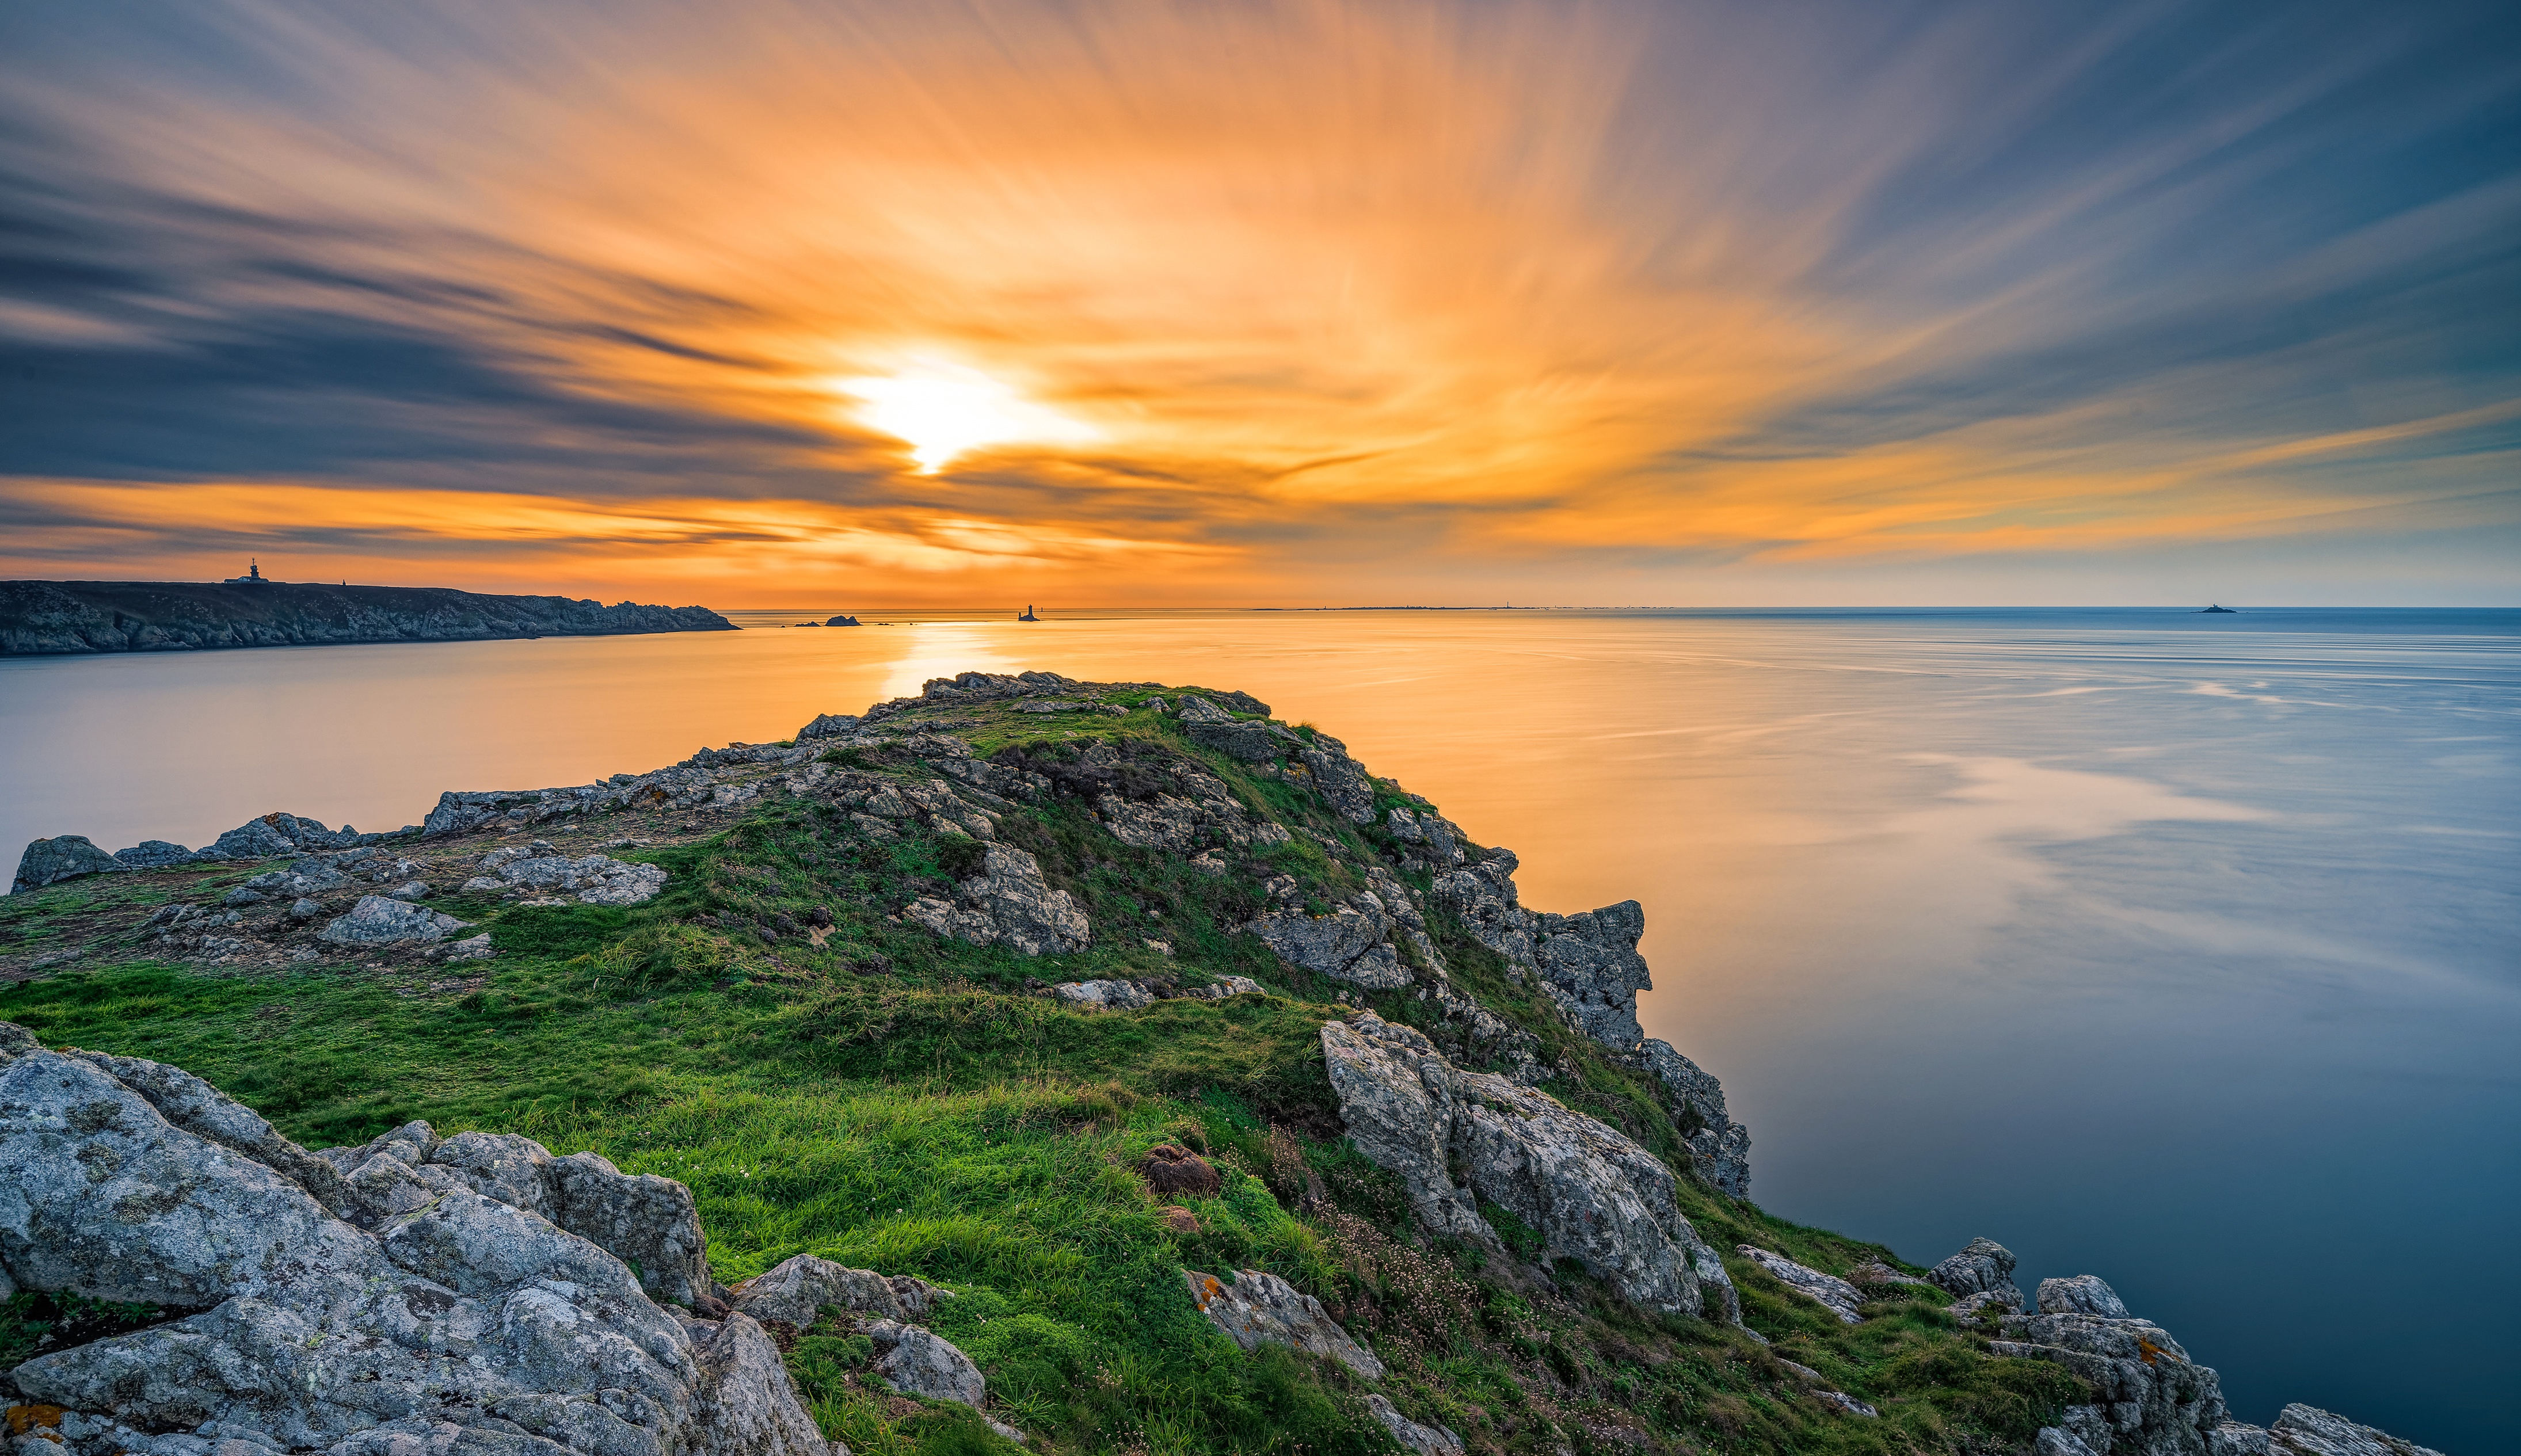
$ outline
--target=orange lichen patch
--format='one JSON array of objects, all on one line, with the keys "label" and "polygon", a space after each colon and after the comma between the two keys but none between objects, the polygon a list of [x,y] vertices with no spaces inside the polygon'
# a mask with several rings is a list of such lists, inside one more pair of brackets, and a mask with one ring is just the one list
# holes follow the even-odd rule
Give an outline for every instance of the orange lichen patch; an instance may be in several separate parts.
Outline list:
[{"label": "orange lichen patch", "polygon": [[44,1404],[23,1404],[9,1407],[4,1415],[11,1436],[21,1436],[59,1427],[66,1413],[63,1407]]},{"label": "orange lichen patch", "polygon": [[2139,1336],[2137,1340],[2139,1357],[2148,1367],[2157,1363],[2157,1357],[2165,1353],[2164,1348]]},{"label": "orange lichen patch", "polygon": [[1192,1286],[1195,1301],[1205,1313],[1211,1302],[1222,1295],[1222,1283],[1214,1275],[1200,1274],[1195,1277]]}]

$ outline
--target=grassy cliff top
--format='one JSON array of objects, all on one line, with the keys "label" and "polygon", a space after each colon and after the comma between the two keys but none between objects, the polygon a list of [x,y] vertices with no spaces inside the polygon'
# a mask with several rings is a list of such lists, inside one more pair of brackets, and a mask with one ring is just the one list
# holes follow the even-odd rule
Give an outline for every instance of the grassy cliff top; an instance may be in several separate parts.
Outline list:
[{"label": "grassy cliff top", "polygon": [[[1285,728],[1286,755],[1257,759],[1206,747],[1148,702],[1203,690],[1079,684],[998,701],[946,692],[883,707],[819,739],[718,754],[699,788],[633,792],[605,813],[515,821],[387,847],[440,891],[429,904],[488,930],[495,959],[441,965],[409,948],[341,953],[273,904],[249,904],[215,934],[169,937],[164,906],[213,905],[269,862],[97,876],[0,900],[0,1013],[45,1039],[187,1067],[313,1147],[360,1141],[406,1120],[523,1133],[693,1187],[719,1280],[733,1284],[801,1251],[955,1288],[938,1328],[983,1365],[1000,1416],[1056,1453],[1393,1450],[1345,1368],[1281,1352],[1247,1357],[1196,1313],[1180,1271],[1267,1269],[1314,1295],[1391,1368],[1380,1391],[1486,1452],[2012,1451],[2086,1388],[2053,1365],[1995,1358],[1928,1287],[1885,1287],[1854,1327],[1729,1251],[1748,1242],[1839,1274],[1890,1251],[1773,1218],[1694,1180],[1676,1114],[1648,1078],[1572,1028],[1546,997],[1429,898],[1428,932],[1457,987],[1512,1025],[1548,1075],[1540,1090],[1625,1132],[1681,1173],[1680,1211],[1725,1256],[1751,1330],[1634,1309],[1572,1266],[1540,1267],[1501,1209],[1506,1256],[1423,1235],[1396,1182],[1349,1145],[1322,1064],[1320,1025],[1369,1007],[1481,1065],[1481,1052],[1413,992],[1339,985],[1285,963],[1242,928],[1268,903],[1326,910],[1379,876],[1426,892],[1429,871],[1384,827],[1335,810],[1297,763],[1317,729]],[[953,894],[986,849],[955,817],[970,808],[995,842],[1027,851],[1092,923],[1090,944],[1041,956],[932,934],[905,907]],[[805,1337],[787,1355],[826,1431],[863,1452],[1013,1450],[959,1408],[921,1405],[863,1381],[847,1341]],[[488,851],[536,842],[665,868],[664,892],[629,908],[461,890]],[[1219,788],[1265,832],[1199,856],[1124,843],[1096,806],[1112,794],[1158,805]],[[1202,1152],[1224,1175],[1215,1197],[1156,1195],[1134,1168],[1164,1142]],[[1050,982],[1127,978],[1158,997],[1139,1010],[1085,1009],[1047,991]],[[1822,1403],[1795,1365],[1881,1408],[1868,1420]],[[1376,809],[1430,807],[1390,781],[1371,781]],[[1230,718],[1270,727],[1261,704],[1214,694]],[[1261,994],[1191,995],[1235,976],[1258,980]],[[949,810],[886,817],[886,793]]]}]

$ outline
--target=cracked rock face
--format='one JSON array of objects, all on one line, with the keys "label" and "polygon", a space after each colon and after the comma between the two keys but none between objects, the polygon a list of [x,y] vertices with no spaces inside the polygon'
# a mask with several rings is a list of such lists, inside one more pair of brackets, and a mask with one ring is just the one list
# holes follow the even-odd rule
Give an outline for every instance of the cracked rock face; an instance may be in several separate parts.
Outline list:
[{"label": "cracked rock face", "polygon": [[2024,1301],[2012,1276],[2018,1262],[2009,1250],[1992,1240],[1979,1236],[1957,1252],[1932,1267],[1928,1277],[1933,1283],[1961,1299],[1986,1295],[2008,1308],[2019,1309]]},{"label": "cracked rock face", "polygon": [[1050,887],[1031,853],[987,842],[983,871],[961,883],[957,904],[925,896],[904,909],[904,917],[942,938],[957,937],[977,945],[1004,944],[1028,956],[1070,953],[1084,948],[1091,940],[1091,923],[1068,892]]},{"label": "cracked rock face", "polygon": [[601,854],[591,854],[573,859],[564,855],[506,848],[490,851],[480,863],[484,873],[466,883],[466,889],[477,892],[570,892],[582,903],[626,906],[642,903],[658,894],[669,877],[660,866],[619,861]]},{"label": "cracked rock face", "polygon": [[1661,1039],[1646,1039],[1638,1049],[1646,1070],[1662,1085],[1669,1100],[1676,1107],[1694,1115],[1701,1125],[1684,1138],[1701,1180],[1735,1199],[1748,1199],[1750,1182],[1748,1160],[1751,1139],[1745,1126],[1729,1118],[1720,1082]]},{"label": "cracked rock face", "polygon": [[1198,1271],[1183,1271],[1194,1302],[1215,1326],[1248,1352],[1265,1344],[1277,1344],[1340,1361],[1363,1380],[1378,1381],[1384,1376],[1384,1364],[1333,1320],[1319,1300],[1299,1291],[1280,1277],[1254,1270],[1240,1271],[1230,1283]]},{"label": "cracked rock face", "polygon": [[23,851],[12,885],[11,893],[25,893],[61,882],[92,874],[119,872],[131,868],[82,836],[69,835],[29,842]]},{"label": "cracked rock face", "polygon": [[[228,1443],[346,1456],[420,1456],[431,1451],[596,1456],[828,1456],[766,1337],[743,1315],[705,1329],[660,1307],[617,1254],[500,1194],[581,1211],[611,1207],[608,1198],[571,1189],[564,1164],[600,1183],[648,1185],[516,1139],[464,1143],[450,1162],[429,1160],[446,1147],[416,1123],[364,1148],[310,1155],[196,1078],[154,1063],[43,1051],[23,1034],[0,1036],[0,1160],[14,1175],[0,1206],[0,1258],[23,1287],[158,1304],[181,1316],[168,1323],[45,1354],[11,1372],[28,1400],[64,1407],[65,1456],[221,1454]],[[373,1234],[334,1214],[299,1176],[375,1222]],[[379,1216],[371,1199],[412,1193],[420,1199]]]},{"label": "cracked rock face", "polygon": [[1738,1320],[1739,1298],[1719,1258],[1676,1208],[1676,1176],[1659,1160],[1618,1130],[1501,1076],[1458,1070],[1422,1034],[1364,1012],[1352,1024],[1327,1023],[1320,1030],[1327,1067],[1349,1135],[1368,1160],[1401,1177],[1415,1213],[1434,1232],[1502,1245],[1476,1206],[1479,1198],[1502,1206],[1543,1236],[1545,1258],[1574,1258],[1630,1301],[1649,1309]]}]

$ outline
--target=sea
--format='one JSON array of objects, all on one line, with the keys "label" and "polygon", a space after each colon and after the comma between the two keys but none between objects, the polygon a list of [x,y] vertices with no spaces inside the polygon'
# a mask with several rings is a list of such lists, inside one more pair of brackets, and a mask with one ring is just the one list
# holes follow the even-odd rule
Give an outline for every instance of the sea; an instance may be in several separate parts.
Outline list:
[{"label": "sea", "polygon": [[[194,844],[272,809],[376,830],[418,822],[443,790],[562,786],[663,765],[705,746],[785,739],[819,712],[852,712],[953,672],[1028,670],[1245,690],[1341,739],[1372,769],[1432,799],[1478,842],[1514,848],[1527,906],[1565,913],[1634,897],[1646,907],[1644,1024],[1718,1075],[1752,1138],[1753,1198],[1776,1214],[1879,1240],[1927,1263],[1985,1234],[2021,1256],[2020,1280],[2092,1272],[2221,1374],[2235,1416],[2261,1425],[2302,1400],[2460,1456],[2510,1448],[2513,1373],[2521,1354],[2521,610],[1316,611],[882,613],[844,604],[731,614],[743,632],[0,660],[0,843],[73,832],[114,849],[153,838]],[[804,626],[848,610],[862,627]]]}]

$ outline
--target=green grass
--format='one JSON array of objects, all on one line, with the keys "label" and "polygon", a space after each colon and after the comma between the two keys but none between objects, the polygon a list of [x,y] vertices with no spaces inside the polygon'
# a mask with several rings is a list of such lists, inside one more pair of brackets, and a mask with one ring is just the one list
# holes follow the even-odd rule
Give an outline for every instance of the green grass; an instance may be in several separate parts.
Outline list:
[{"label": "green grass", "polygon": [[[1297,835],[1215,879],[1111,838],[1074,797],[1007,813],[998,832],[1082,901],[1098,932],[1093,949],[1044,960],[938,940],[888,918],[915,894],[945,893],[982,851],[956,836],[869,837],[832,805],[767,796],[708,840],[641,852],[672,875],[659,899],[633,909],[460,904],[499,947],[474,986],[431,995],[389,974],[238,975],[132,959],[0,988],[0,1014],[45,1039],[166,1061],[199,1072],[313,1147],[359,1141],[406,1120],[526,1132],[563,1154],[587,1149],[693,1187],[718,1278],[732,1284],[798,1252],[934,1280],[957,1292],[934,1321],[987,1372],[998,1410],[1048,1452],[1361,1452],[1393,1449],[1345,1368],[1275,1351],[1250,1357],[1211,1330],[1186,1296],[1181,1271],[1272,1270],[1318,1297],[1392,1367],[1381,1389],[1416,1419],[1453,1426],[1480,1451],[1971,1452],[2017,1444],[2084,1388],[2057,1367],[1990,1357],[1981,1335],[1952,1329],[1940,1292],[1907,1290],[1851,1328],[1745,1261],[1729,1259],[1750,1322],[1774,1347],[1706,1322],[1643,1316],[1566,1268],[1546,1282],[1415,1232],[1398,1184],[1344,1141],[1317,1044],[1333,992],[1230,930],[1258,910],[1260,881],[1283,873],[1327,904],[1363,881],[1306,831],[1328,837],[1359,863],[1390,842],[1329,815],[1303,790],[1192,747],[1155,714],[1049,719],[965,708],[955,732],[981,749],[1062,762],[1092,735],[1122,740],[1146,774],[1193,760]],[[1627,1132],[1682,1171],[1681,1209],[1718,1250],[1751,1242],[1837,1273],[1890,1251],[1779,1220],[1689,1181],[1683,1134],[1642,1077],[1602,1058],[1446,916],[1430,921],[1454,981],[1532,1031],[1544,1063],[1574,1068],[1545,1090]],[[865,1378],[863,1342],[817,1330],[789,1362],[824,1430],[865,1453],[1015,1450],[966,1411],[903,1400]],[[1227,974],[1255,975],[1278,994],[1100,1014],[1026,993],[1026,981],[1152,975],[1193,983]],[[135,874],[0,900],[0,935],[21,947],[165,895],[168,882]],[[1160,1140],[1206,1152],[1225,1174],[1217,1197],[1185,1199],[1200,1232],[1175,1234],[1130,1167]],[[1850,1420],[1806,1394],[1779,1355],[1882,1407],[1880,1421]],[[1425,1003],[1390,993],[1352,998],[1440,1033]],[[849,766],[917,778],[927,770],[884,751],[849,751]],[[0,1342],[25,1339],[37,1316],[0,1309]],[[1532,1231],[1490,1210],[1510,1249],[1536,1251]]]}]

